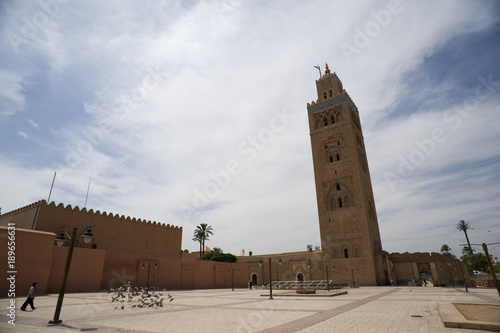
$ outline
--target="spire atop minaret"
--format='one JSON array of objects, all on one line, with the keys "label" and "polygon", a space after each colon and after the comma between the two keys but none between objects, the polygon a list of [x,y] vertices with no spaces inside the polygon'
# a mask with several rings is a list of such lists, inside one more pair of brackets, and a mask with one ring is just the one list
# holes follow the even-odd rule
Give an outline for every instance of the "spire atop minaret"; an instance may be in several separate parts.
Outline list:
[{"label": "spire atop minaret", "polygon": [[326,64],[325,69],[325,74],[330,74],[330,71],[327,63],[324,64]]}]

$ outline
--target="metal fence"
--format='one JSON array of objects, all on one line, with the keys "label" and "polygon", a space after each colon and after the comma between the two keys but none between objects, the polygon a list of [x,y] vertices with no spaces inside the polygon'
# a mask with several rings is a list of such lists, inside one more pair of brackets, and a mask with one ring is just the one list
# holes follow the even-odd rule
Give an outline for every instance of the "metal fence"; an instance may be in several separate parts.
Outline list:
[{"label": "metal fence", "polygon": [[[328,284],[330,289],[339,289],[343,287],[347,287],[347,283],[338,283],[334,284],[332,280],[326,281],[328,280],[313,280],[309,281],[272,281],[272,289],[285,289],[290,290],[303,289],[326,290],[328,289]],[[268,289],[270,284],[267,284],[262,286],[263,289]]]}]

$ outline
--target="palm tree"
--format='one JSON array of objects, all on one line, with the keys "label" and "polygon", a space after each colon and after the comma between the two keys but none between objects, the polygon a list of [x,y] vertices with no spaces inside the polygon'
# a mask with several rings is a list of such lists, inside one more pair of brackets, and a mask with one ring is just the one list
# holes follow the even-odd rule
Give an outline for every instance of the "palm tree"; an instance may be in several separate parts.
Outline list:
[{"label": "palm tree", "polygon": [[443,244],[440,251],[443,253],[444,252],[451,252],[451,248],[446,244]]},{"label": "palm tree", "polygon": [[203,240],[202,235],[198,229],[197,228],[194,232],[194,235],[192,240],[196,242],[199,242],[200,246],[200,258],[201,256],[202,250],[202,246]]},{"label": "palm tree", "polygon": [[467,230],[472,229],[469,224],[463,220],[460,220],[457,225],[457,229],[464,232],[468,245],[470,252],[470,254],[473,254],[473,251],[467,234]]},{"label": "palm tree", "polygon": [[200,241],[200,245],[202,245],[202,255],[204,255],[205,243],[206,240],[209,240],[209,235],[213,235],[213,228],[207,224],[205,223],[201,223],[200,225],[196,227],[195,234],[195,235],[199,235]]},{"label": "palm tree", "polygon": [[456,256],[450,252],[453,250],[447,244],[443,244],[441,247],[441,254],[442,254],[451,258],[456,259]]}]

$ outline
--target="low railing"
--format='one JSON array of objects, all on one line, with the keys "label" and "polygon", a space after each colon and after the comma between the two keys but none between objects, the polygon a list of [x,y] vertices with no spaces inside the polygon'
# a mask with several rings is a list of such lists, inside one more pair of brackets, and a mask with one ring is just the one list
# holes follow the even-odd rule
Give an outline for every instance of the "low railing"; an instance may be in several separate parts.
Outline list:
[{"label": "low railing", "polygon": [[[326,290],[328,289],[328,285],[330,289],[339,289],[343,287],[347,287],[347,283],[340,283],[334,284],[331,279],[328,283],[327,280],[313,280],[309,281],[273,281],[272,284],[273,289],[285,289],[290,290],[303,289]],[[269,283],[262,286],[263,289],[269,289]]]}]

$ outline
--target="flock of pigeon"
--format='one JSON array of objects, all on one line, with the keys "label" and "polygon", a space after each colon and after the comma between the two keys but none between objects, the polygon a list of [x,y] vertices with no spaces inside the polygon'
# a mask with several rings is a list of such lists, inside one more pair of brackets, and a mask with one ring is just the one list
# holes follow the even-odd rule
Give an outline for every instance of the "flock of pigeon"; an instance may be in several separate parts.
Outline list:
[{"label": "flock of pigeon", "polygon": [[[130,280],[128,283],[115,289],[111,288],[106,293],[114,293],[111,297],[111,302],[121,303],[113,308],[122,310],[125,309],[125,303],[134,303],[130,306],[133,308],[152,308],[163,307],[164,300],[163,293],[157,292],[160,289],[156,287],[132,287]],[[174,298],[168,293],[166,298],[170,304]]]}]

